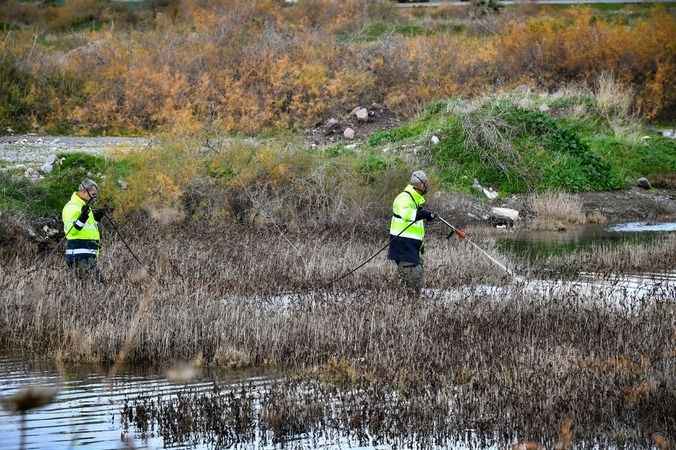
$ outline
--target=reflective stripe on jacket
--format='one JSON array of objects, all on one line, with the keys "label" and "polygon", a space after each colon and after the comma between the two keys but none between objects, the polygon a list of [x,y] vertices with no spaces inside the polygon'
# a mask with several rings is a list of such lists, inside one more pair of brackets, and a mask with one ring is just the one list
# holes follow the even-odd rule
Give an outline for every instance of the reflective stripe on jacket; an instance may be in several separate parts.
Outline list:
[{"label": "reflective stripe on jacket", "polygon": [[420,253],[425,232],[423,219],[416,220],[417,211],[425,202],[424,197],[414,189],[412,185],[408,185],[395,199],[393,205],[393,215],[390,227],[390,244],[388,252],[388,258],[397,262],[408,262],[416,265],[420,263]]},{"label": "reflective stripe on jacket", "polygon": [[[82,208],[86,203],[75,193],[73,193],[70,200],[64,207],[62,213],[62,218],[64,225],[64,233],[67,233],[66,237],[67,241],[66,255],[69,256],[90,254],[88,255],[97,255],[99,246],[100,236],[98,225],[91,210],[85,223],[79,223],[79,218],[81,214]],[[79,230],[75,227],[76,221],[78,226],[83,227]]]}]

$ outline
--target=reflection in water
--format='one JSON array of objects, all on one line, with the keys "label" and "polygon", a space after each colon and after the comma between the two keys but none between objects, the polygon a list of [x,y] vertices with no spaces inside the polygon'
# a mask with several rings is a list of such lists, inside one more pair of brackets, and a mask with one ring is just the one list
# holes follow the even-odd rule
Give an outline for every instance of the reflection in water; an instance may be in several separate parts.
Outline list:
[{"label": "reflection in water", "polygon": [[500,249],[512,254],[532,260],[543,257],[559,255],[601,247],[625,244],[635,245],[648,244],[676,230],[676,223],[652,224],[631,223],[608,226],[592,225],[574,227],[564,232],[536,230],[522,230],[512,234],[507,234],[498,238],[497,244]]},{"label": "reflection in water", "polygon": [[[211,449],[215,448],[270,449],[353,449],[376,450],[398,447],[413,448],[498,449],[503,439],[514,440],[510,434],[497,434],[489,430],[479,432],[453,423],[453,401],[422,396],[414,401],[398,396],[394,391],[343,390],[310,382],[298,382],[250,372],[237,378],[203,381],[181,386],[173,385],[153,372],[120,374],[109,383],[103,372],[95,370],[67,376],[63,381],[53,368],[35,368],[20,360],[0,357],[0,396],[5,397],[28,385],[61,386],[61,390],[54,402],[44,408],[33,411],[28,417],[26,449],[56,450],[65,449],[90,449],[95,450],[137,448],[158,449],[162,448]],[[0,410],[0,449],[18,449],[20,444],[20,418]],[[418,424],[412,429],[401,426],[413,420]],[[124,445],[129,437],[134,447]],[[438,431],[430,434],[428,427]]]},{"label": "reflection in water", "polygon": [[[14,358],[0,358],[0,396],[5,397],[28,385],[56,386],[60,384],[62,388],[53,403],[28,414],[26,449],[60,450],[85,448],[96,450],[125,448],[121,438],[125,435],[119,423],[119,413],[126,401],[148,396],[158,396],[169,399],[184,391],[185,387],[171,384],[159,374],[138,372],[119,374],[109,383],[102,371],[90,369],[81,374],[70,374],[62,381],[54,368],[36,368]],[[0,449],[18,449],[20,441],[20,418],[0,408]],[[144,439],[140,439],[132,433],[136,448],[163,448],[163,438],[146,435]],[[240,382],[259,384],[269,382],[269,378],[254,374],[237,378],[225,379],[221,383],[236,385]],[[211,390],[213,382],[196,382],[189,387],[192,392]]]}]

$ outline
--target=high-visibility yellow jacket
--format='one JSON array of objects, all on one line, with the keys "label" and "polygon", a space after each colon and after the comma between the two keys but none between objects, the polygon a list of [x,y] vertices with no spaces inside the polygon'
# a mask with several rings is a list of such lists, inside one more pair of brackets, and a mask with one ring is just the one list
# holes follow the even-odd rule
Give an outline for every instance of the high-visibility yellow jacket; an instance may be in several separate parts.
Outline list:
[{"label": "high-visibility yellow jacket", "polygon": [[424,197],[411,185],[407,185],[405,189],[395,199],[393,203],[393,214],[390,226],[390,245],[388,254],[388,258],[400,262],[419,263],[419,256],[425,233],[424,223],[422,219],[417,217],[419,208],[421,208],[425,202]]},{"label": "high-visibility yellow jacket", "polygon": [[71,257],[82,256],[89,257],[98,255],[100,236],[98,225],[94,217],[92,210],[90,209],[87,219],[84,223],[79,220],[82,210],[86,203],[75,193],[73,193],[70,200],[64,207],[62,213],[62,218],[67,241],[66,256]]}]

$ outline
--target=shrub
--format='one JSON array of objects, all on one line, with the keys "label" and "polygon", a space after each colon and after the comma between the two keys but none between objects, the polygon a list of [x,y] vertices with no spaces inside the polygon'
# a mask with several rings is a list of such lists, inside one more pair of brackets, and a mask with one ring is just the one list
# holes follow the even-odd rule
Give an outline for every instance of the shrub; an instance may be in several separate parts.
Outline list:
[{"label": "shrub", "polygon": [[[595,16],[591,9],[572,9],[561,12],[544,12],[524,18],[516,14],[499,19],[500,32],[484,35],[438,32],[396,11],[390,3],[360,0],[338,3],[321,0],[285,7],[274,1],[253,2],[238,0],[224,5],[218,2],[172,4],[156,9],[163,12],[136,33],[107,29],[87,31],[85,45],[63,53],[74,35],[57,33],[55,46],[35,39],[34,29],[25,26],[8,41],[0,41],[4,53],[12,56],[0,74],[6,107],[0,110],[0,120],[21,123],[23,127],[82,127],[93,132],[140,132],[159,129],[176,131],[214,125],[227,131],[249,133],[311,126],[328,117],[351,110],[356,104],[383,103],[400,114],[412,115],[421,111],[428,102],[460,94],[473,96],[492,88],[525,84],[552,90],[567,82],[597,83],[598,104],[609,114],[641,113],[646,118],[669,117],[674,113],[676,97],[669,84],[676,74],[674,16],[658,10],[625,25]],[[79,0],[54,9],[53,26],[63,28],[121,13],[103,7],[95,0]],[[40,21],[29,16],[24,22]]]}]

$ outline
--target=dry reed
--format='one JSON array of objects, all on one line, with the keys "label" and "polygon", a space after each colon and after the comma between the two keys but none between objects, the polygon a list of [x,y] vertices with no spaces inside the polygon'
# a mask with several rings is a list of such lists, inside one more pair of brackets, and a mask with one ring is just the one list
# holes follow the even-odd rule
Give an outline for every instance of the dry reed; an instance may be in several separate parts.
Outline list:
[{"label": "dry reed", "polygon": [[530,209],[535,213],[535,219],[531,226],[536,229],[545,230],[553,230],[564,228],[568,225],[574,225],[585,224],[587,220],[583,210],[583,206],[580,197],[576,195],[562,192],[547,192],[532,195],[528,201]]},{"label": "dry reed", "polygon": [[[437,298],[415,301],[396,287],[394,269],[381,259],[328,290],[311,291],[377,249],[382,239],[370,229],[320,230],[313,240],[287,231],[287,237],[302,251],[305,263],[276,231],[234,226],[222,231],[192,226],[186,240],[186,227],[169,224],[160,235],[134,236],[131,247],[144,249],[147,261],[158,261],[163,253],[185,276],[177,278],[171,264],[153,264],[148,281],[140,281],[123,269],[135,264],[122,245],[104,234],[107,245],[100,265],[110,281],[107,287],[71,276],[55,255],[48,262],[51,270],[39,270],[31,281],[20,276],[30,261],[20,258],[10,259],[0,277],[0,348],[37,358],[63,351],[64,336],[82,336],[93,355],[117,368],[124,363],[162,364],[175,359],[189,360],[201,352],[204,363],[229,367],[266,366],[300,370],[327,380],[394,388],[404,394],[395,412],[408,411],[406,426],[425,425],[432,431],[447,411],[464,411],[461,423],[450,422],[460,428],[488,418],[492,429],[526,430],[533,437],[558,428],[562,445],[567,444],[568,429],[559,421],[569,415],[579,418],[581,438],[592,435],[599,425],[621,417],[624,424],[648,432],[673,427],[673,363],[665,357],[675,345],[671,324],[673,312],[665,302],[636,301],[630,294],[610,302],[602,291],[585,294],[572,287],[535,294],[516,285],[505,290],[487,291],[482,283],[501,284],[501,275],[480,255],[458,241],[441,240],[432,226],[427,252],[428,287],[459,293],[459,298],[450,302]],[[284,438],[321,426],[322,409],[332,402],[310,402],[297,412],[281,415],[291,400],[283,396],[265,408],[264,422]],[[393,419],[366,412],[348,423],[355,429]],[[178,365],[171,376],[178,381],[191,380],[192,371]],[[610,370],[594,369],[614,360],[633,362]],[[287,291],[304,291],[303,295],[278,295]],[[83,344],[72,342],[78,355]],[[385,395],[385,390],[375,389],[373,395]],[[513,411],[503,417],[494,411]]]}]

